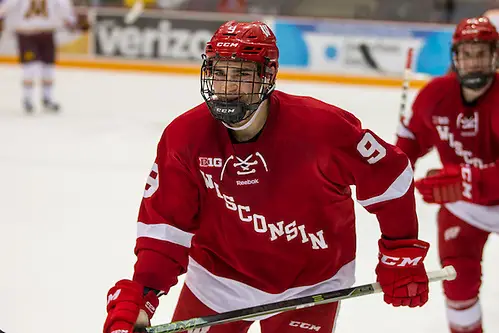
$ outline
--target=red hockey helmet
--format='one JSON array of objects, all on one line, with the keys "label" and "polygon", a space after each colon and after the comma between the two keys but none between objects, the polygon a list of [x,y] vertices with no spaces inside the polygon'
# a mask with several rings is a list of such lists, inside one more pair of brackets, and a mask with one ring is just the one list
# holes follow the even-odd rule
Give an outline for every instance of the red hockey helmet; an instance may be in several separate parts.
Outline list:
[{"label": "red hockey helmet", "polygon": [[496,27],[492,24],[488,18],[483,16],[473,18],[468,18],[461,21],[457,26],[453,36],[452,42],[453,46],[465,42],[488,42],[495,43],[498,41],[499,37]]},{"label": "red hockey helmet", "polygon": [[[248,23],[231,21],[222,25],[215,33],[206,46],[203,65],[201,71],[201,93],[214,117],[227,124],[234,124],[250,117],[275,88],[275,81],[278,69],[278,59],[279,53],[274,33],[265,23],[257,21]],[[251,65],[254,69],[254,74],[245,77],[229,75],[231,71],[240,71],[244,68],[246,72]],[[230,83],[239,85],[238,98],[234,98],[234,92],[228,92],[227,87]],[[252,84],[250,91],[240,88],[244,85]],[[216,85],[225,87],[225,91],[216,89]],[[224,73],[224,75],[214,75],[217,73]]]},{"label": "red hockey helmet", "polygon": [[[477,90],[482,88],[491,80],[495,73],[497,56],[496,53],[497,42],[499,41],[499,35],[495,27],[487,17],[481,16],[480,17],[468,18],[461,21],[457,26],[452,39],[452,55],[453,65],[462,85],[468,88]],[[483,63],[480,69],[472,69],[469,71],[465,69],[465,56],[459,54],[459,46],[466,43],[487,44],[490,46],[490,57],[486,59],[474,59],[475,63],[475,67]]]},{"label": "red hockey helmet", "polygon": [[222,25],[215,33],[211,40],[207,43],[205,53],[208,58],[219,56],[225,58],[239,59],[256,62],[266,66],[273,67],[277,70],[279,52],[276,43],[276,37],[270,28],[264,23],[257,21],[249,23],[239,23],[235,21],[231,21]]}]

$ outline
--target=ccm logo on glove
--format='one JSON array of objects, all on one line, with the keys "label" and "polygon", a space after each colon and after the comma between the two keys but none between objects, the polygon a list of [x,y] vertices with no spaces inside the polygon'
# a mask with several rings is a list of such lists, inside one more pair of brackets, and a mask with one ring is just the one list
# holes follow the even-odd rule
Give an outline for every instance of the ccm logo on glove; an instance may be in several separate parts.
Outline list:
[{"label": "ccm logo on glove", "polygon": [[405,267],[406,266],[417,266],[422,259],[422,256],[416,257],[417,258],[405,257],[394,257],[382,254],[381,258],[381,262],[386,265],[391,266]]}]

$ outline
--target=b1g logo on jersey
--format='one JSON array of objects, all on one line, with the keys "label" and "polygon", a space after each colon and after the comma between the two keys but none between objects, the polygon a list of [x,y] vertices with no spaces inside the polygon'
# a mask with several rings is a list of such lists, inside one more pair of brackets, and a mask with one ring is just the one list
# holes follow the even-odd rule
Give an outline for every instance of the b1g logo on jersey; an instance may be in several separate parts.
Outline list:
[{"label": "b1g logo on jersey", "polygon": [[434,125],[449,125],[450,122],[448,117],[444,116],[440,116],[436,115],[437,116],[432,116],[432,121]]},{"label": "b1g logo on jersey", "polygon": [[222,167],[222,165],[223,163],[221,158],[205,157],[199,157],[199,166],[202,167]]},{"label": "b1g logo on jersey", "polygon": [[478,132],[478,124],[479,116],[477,111],[476,110],[473,114],[469,115],[468,116],[463,113],[459,114],[456,120],[456,128],[461,130],[461,135],[464,137],[468,137],[475,136]]}]

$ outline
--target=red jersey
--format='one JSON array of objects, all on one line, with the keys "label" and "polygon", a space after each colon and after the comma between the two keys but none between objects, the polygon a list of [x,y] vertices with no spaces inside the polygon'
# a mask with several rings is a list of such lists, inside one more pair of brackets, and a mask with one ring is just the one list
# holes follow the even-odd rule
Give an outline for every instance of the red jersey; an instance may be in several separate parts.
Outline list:
[{"label": "red jersey", "polygon": [[499,224],[496,222],[499,218],[499,171],[496,166],[496,162],[499,157],[499,82],[497,73],[493,83],[486,93],[472,103],[466,103],[461,96],[461,86],[455,74],[451,74],[435,79],[428,83],[419,93],[412,107],[412,114],[405,118],[399,128],[397,144],[408,156],[413,164],[433,147],[437,149],[443,166],[465,164],[481,170],[480,175],[481,179],[479,189],[481,196],[488,199],[480,205],[471,202],[459,201],[455,203],[446,204],[447,208],[456,215],[469,223],[489,231],[499,231]]},{"label": "red jersey", "polygon": [[139,216],[134,279],[146,286],[166,291],[177,282],[177,275],[187,272],[186,283],[198,299],[217,312],[221,312],[350,286],[354,281],[354,263],[356,247],[355,217],[350,185],[356,185],[357,199],[368,211],[377,215],[383,235],[389,239],[417,238],[417,229],[411,164],[403,153],[368,130],[362,129],[359,121],[350,113],[312,98],[295,96],[276,91],[269,98],[269,114],[264,128],[255,141],[243,143],[233,142],[227,128],[212,117],[206,105],[202,104],[175,119],[164,131],[157,150],[157,157],[144,194]]}]

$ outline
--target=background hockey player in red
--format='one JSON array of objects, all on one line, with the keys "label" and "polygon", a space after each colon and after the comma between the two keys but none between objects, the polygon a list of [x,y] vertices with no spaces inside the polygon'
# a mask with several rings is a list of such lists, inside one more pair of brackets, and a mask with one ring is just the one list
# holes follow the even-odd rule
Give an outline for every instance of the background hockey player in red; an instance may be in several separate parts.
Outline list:
[{"label": "background hockey player in red", "polygon": [[454,73],[434,79],[419,93],[412,107],[412,117],[404,118],[398,134],[397,144],[408,156],[413,164],[434,146],[439,153],[443,168],[438,170],[430,170],[425,178],[415,183],[426,202],[442,204],[438,216],[438,230],[439,252],[442,265],[453,265],[458,273],[455,281],[445,281],[443,285],[447,301],[447,314],[451,332],[482,333],[481,310],[478,296],[481,282],[481,262],[483,249],[490,232],[499,232],[499,171],[497,165],[499,154],[499,88],[496,71],[498,32],[485,16],[464,20],[458,25],[453,36],[452,50]]},{"label": "background hockey player in red", "polygon": [[[278,67],[278,52],[275,36],[268,26],[260,22],[246,23],[228,22],[219,29],[207,45],[201,72],[201,92],[205,102],[175,119],[165,130],[158,146],[156,159],[140,207],[136,248],[137,259],[133,280],[120,280],[108,293],[108,316],[104,326],[104,333],[132,332],[134,324],[146,326],[158,303],[157,294],[169,292],[180,274],[188,273],[172,320],[182,320],[348,287],[354,282],[356,240],[354,210],[350,186],[356,184],[358,202],[378,218],[382,234],[379,243],[379,263],[376,269],[377,278],[383,288],[385,301],[396,306],[421,306],[428,300],[428,280],[423,263],[429,244],[418,239],[418,225],[415,210],[412,167],[406,156],[395,147],[386,143],[369,130],[362,129],[360,122],[350,113],[312,98],[295,96],[274,89]],[[261,317],[261,332],[298,332],[304,329],[292,323],[305,323],[321,332],[332,332],[338,308],[336,303]],[[246,332],[252,321],[242,321],[211,327],[203,332]],[[377,256],[373,240],[373,256]]]}]

